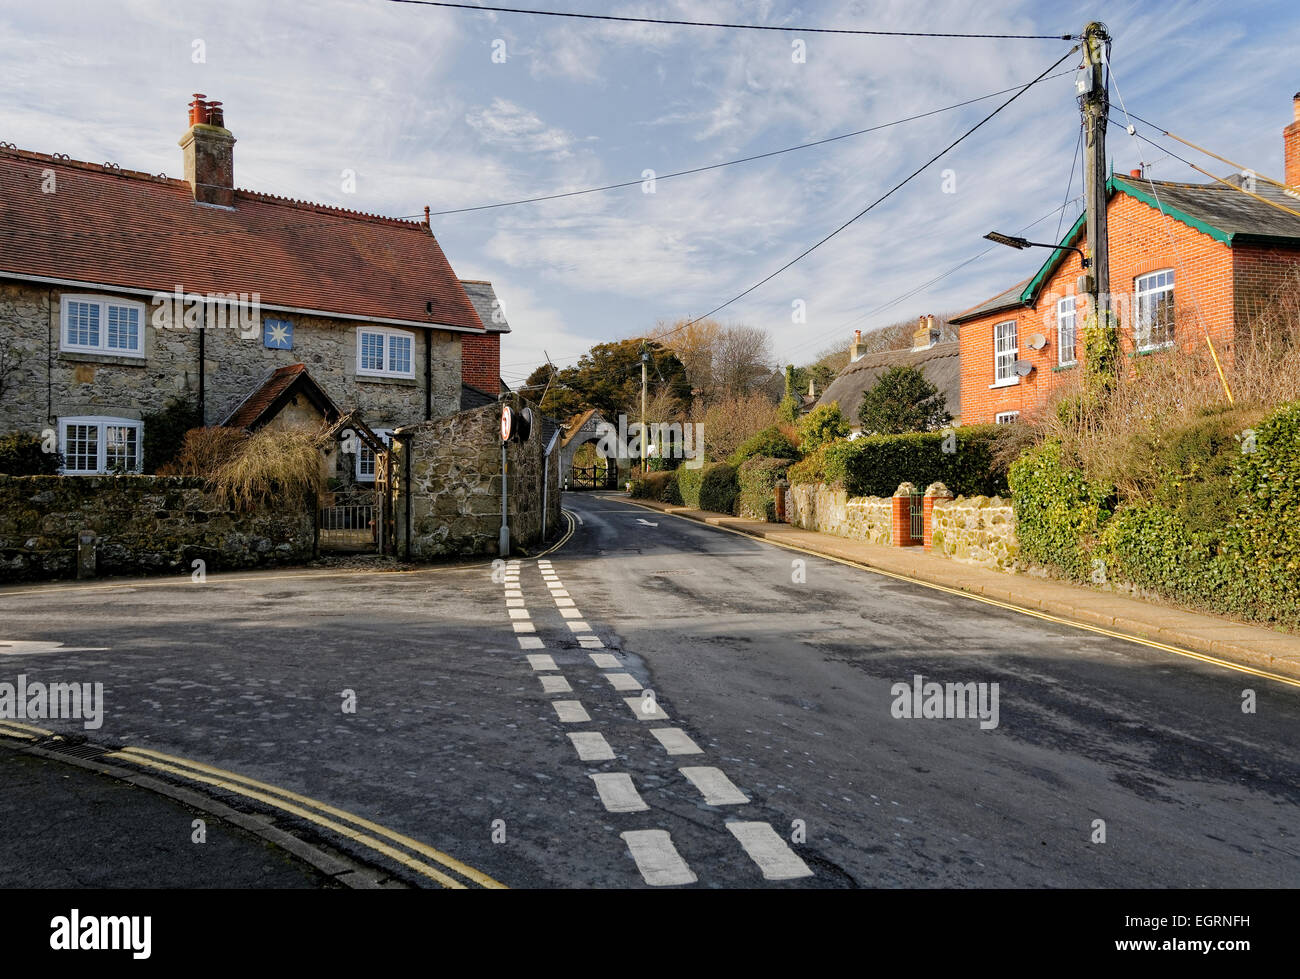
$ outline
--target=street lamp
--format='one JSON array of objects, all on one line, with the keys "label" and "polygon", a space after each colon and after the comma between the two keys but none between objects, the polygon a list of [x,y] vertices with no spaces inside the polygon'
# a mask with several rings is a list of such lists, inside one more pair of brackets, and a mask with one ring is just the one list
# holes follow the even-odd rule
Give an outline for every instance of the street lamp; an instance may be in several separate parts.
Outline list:
[{"label": "street lamp", "polygon": [[1086,269],[1091,266],[1091,260],[1077,247],[1054,244],[1032,242],[1022,237],[1012,236],[993,231],[983,236],[986,240],[1019,250],[1031,247],[1041,247],[1056,250],[1067,250],[1074,251],[1079,254],[1082,267]]}]

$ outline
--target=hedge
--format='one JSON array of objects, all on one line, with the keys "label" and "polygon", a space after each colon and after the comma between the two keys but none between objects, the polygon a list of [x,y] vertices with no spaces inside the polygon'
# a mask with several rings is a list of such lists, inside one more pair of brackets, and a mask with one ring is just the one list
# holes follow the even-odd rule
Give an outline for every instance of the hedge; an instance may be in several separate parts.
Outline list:
[{"label": "hedge", "polygon": [[[1116,505],[1108,491],[1087,485],[1081,472],[1061,463],[1060,446],[1049,442],[1026,453],[1011,466],[1010,477],[1021,555],[1079,580],[1106,580],[1135,586],[1190,606],[1300,630],[1300,401],[1283,406],[1251,430],[1232,464],[1229,496],[1220,502],[1213,520],[1161,501]],[[1218,475],[1210,470],[1207,483]]]},{"label": "hedge", "polygon": [[726,514],[734,514],[739,490],[739,484],[736,468],[726,463],[718,463],[703,468],[699,489],[699,509]]},{"label": "hedge", "polygon": [[684,466],[677,470],[677,481],[679,493],[683,505],[698,509],[700,505],[700,491],[705,467],[689,468]]},{"label": "hedge", "polygon": [[650,499],[670,504],[679,505],[683,502],[678,485],[678,470],[653,472],[632,481],[631,494],[634,498]]},{"label": "hedge", "polygon": [[786,460],[796,460],[801,456],[793,442],[776,426],[772,426],[759,432],[742,442],[738,449],[727,460],[732,466],[739,466],[747,460],[756,457],[780,458]]},{"label": "hedge", "polygon": [[996,425],[983,425],[938,432],[867,436],[850,441],[843,440],[826,444],[789,470],[791,483],[823,482],[844,487],[850,496],[891,497],[900,483],[907,482],[921,488],[937,480],[942,482],[956,495],[1004,496],[1008,491],[1006,475],[993,461],[993,450],[1000,433]]},{"label": "hedge", "polygon": [[774,489],[777,482],[785,478],[790,463],[788,459],[771,457],[754,457],[745,461],[738,469],[738,482],[739,488],[737,511],[739,516],[757,520],[776,521]]}]

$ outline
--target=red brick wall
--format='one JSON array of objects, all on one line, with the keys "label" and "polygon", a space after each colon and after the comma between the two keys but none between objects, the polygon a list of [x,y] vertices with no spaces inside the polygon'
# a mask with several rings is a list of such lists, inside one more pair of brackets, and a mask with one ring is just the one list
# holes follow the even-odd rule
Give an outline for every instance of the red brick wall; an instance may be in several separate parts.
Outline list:
[{"label": "red brick wall", "polygon": [[498,395],[500,380],[500,333],[487,333],[485,334],[462,334],[462,382],[492,396]]},{"label": "red brick wall", "polygon": [[[1248,286],[1252,295],[1276,285],[1288,264],[1279,257],[1298,253],[1244,246],[1233,249],[1134,198],[1116,192],[1109,205],[1110,277],[1114,308],[1119,318],[1122,350],[1132,353],[1133,290],[1137,276],[1169,268],[1175,271],[1175,339],[1183,348],[1204,347],[1207,331],[1224,361],[1229,364],[1235,331],[1238,283]],[[1017,411],[1026,417],[1046,404],[1051,391],[1067,371],[1081,369],[1084,303],[1076,304],[1076,359],[1081,366],[1059,369],[1055,315],[1056,301],[1072,293],[1081,270],[1079,256],[1071,251],[1040,290],[1036,306],[984,317],[960,325],[963,425],[993,422],[998,412]],[[1012,319],[1017,320],[1018,357],[1033,364],[1036,370],[1013,386],[990,388],[994,381],[993,325]],[[1039,351],[1028,350],[1027,341],[1032,333],[1043,333],[1048,343]],[[1083,247],[1086,239],[1082,231],[1074,244]]]},{"label": "red brick wall", "polygon": [[1276,307],[1280,292],[1285,291],[1291,294],[1290,301],[1283,305],[1294,308],[1297,277],[1300,272],[1300,249],[1255,245],[1238,245],[1233,249],[1234,265],[1234,305],[1238,337],[1254,323],[1262,318],[1266,320]]}]

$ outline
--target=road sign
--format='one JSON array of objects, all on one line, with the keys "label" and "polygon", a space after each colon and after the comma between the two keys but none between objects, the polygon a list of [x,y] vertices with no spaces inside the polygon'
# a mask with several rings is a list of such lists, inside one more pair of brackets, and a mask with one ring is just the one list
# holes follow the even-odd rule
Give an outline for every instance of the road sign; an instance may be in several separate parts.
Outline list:
[{"label": "road sign", "polygon": [[502,441],[504,442],[509,440],[513,431],[514,425],[514,415],[510,406],[502,404],[501,413],[501,423],[500,428]]}]

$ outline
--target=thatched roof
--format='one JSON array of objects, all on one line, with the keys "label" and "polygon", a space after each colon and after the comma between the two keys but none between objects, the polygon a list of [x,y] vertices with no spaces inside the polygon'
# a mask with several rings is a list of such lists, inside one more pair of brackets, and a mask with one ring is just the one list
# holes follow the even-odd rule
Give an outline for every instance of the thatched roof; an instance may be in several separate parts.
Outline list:
[{"label": "thatched roof", "polygon": [[917,367],[945,398],[947,411],[956,419],[960,419],[961,405],[961,380],[959,342],[940,343],[925,349],[897,349],[866,355],[846,366],[824,391],[818,401],[818,406],[838,402],[841,411],[854,427],[858,426],[857,413],[863,394],[875,385],[883,373],[891,367],[902,365]]}]

